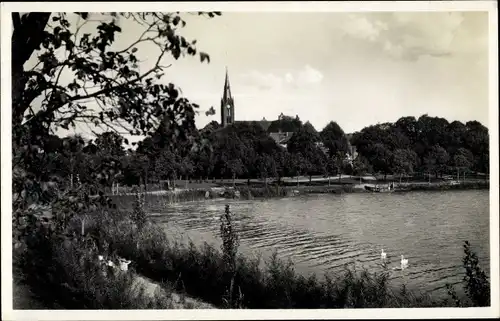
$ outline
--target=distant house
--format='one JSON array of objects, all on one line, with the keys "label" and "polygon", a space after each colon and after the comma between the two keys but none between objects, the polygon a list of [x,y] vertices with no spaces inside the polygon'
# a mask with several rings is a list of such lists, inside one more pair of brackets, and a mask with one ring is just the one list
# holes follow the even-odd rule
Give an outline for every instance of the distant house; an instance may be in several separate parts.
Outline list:
[{"label": "distant house", "polygon": [[346,134],[346,138],[347,138],[349,152],[351,161],[357,158],[358,155],[357,150],[355,146],[351,144],[352,139],[353,135],[354,134]]},{"label": "distant house", "polygon": [[276,143],[285,148],[287,147],[287,144],[293,134],[293,132],[284,132],[278,131],[280,132],[270,132],[269,134],[276,142]]}]

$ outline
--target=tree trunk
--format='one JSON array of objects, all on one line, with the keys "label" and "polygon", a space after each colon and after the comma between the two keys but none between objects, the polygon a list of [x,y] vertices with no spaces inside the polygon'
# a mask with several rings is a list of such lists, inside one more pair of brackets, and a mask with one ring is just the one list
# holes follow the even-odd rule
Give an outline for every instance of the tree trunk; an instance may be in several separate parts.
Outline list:
[{"label": "tree trunk", "polygon": [[309,183],[311,186],[312,180],[312,175],[309,175]]},{"label": "tree trunk", "polygon": [[20,14],[15,12],[11,14],[13,25],[11,53],[12,95],[12,123],[14,127],[21,124],[23,120],[25,112],[34,97],[25,97],[24,91],[27,79],[24,75],[24,65],[29,59],[33,53],[41,44],[44,36],[43,32],[47,24],[52,13],[48,12],[40,13],[42,12],[29,13],[23,17],[23,21],[21,23]]},{"label": "tree trunk", "polygon": [[330,179],[330,175],[328,175],[328,185],[330,188],[331,184]]},{"label": "tree trunk", "polygon": [[299,187],[299,176],[297,176],[297,187]]},{"label": "tree trunk", "polygon": [[233,173],[232,181],[233,189],[235,186],[235,173]]},{"label": "tree trunk", "polygon": [[400,174],[400,182],[399,182],[401,186],[402,180],[402,174]]}]

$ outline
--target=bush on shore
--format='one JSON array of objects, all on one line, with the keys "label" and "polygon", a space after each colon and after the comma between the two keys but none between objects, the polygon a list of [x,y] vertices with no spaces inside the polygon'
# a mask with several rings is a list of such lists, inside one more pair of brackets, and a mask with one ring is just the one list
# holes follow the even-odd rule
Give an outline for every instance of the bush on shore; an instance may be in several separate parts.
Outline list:
[{"label": "bush on shore", "polygon": [[[35,300],[48,309],[141,309],[168,308],[172,307],[171,293],[164,291],[157,291],[152,295],[147,295],[144,288],[135,286],[134,273],[111,273],[98,259],[99,255],[116,259],[116,252],[105,250],[106,246],[101,236],[87,232],[99,221],[95,219],[110,217],[105,206],[86,207],[85,215],[77,212],[64,201],[75,201],[76,208],[80,207],[75,196],[70,196],[55,204],[48,211],[52,213],[52,218],[40,216],[42,208],[25,209],[23,214],[29,219],[22,219],[23,228],[17,229],[24,231],[23,235],[13,241],[13,267],[14,285],[27,285]],[[115,224],[121,224],[116,219]]]}]

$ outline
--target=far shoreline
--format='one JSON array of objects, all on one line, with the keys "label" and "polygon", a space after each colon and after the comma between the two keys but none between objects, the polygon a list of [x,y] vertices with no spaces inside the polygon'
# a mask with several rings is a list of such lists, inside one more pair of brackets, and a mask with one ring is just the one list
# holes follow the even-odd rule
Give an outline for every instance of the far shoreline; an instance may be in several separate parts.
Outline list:
[{"label": "far shoreline", "polygon": [[[490,190],[489,180],[471,180],[459,182],[452,184],[448,182],[427,182],[419,181],[404,183],[394,182],[394,190],[387,192],[374,192],[365,189],[365,186],[387,185],[391,182],[378,183],[374,182],[367,182],[359,184],[340,182],[333,182],[329,185],[318,184],[314,185],[282,185],[270,184],[262,186],[258,185],[235,184],[234,186],[230,183],[222,184],[221,182],[219,186],[211,186],[192,188],[177,188],[174,190],[159,189],[147,191],[142,190],[138,193],[151,197],[160,198],[165,201],[165,205],[170,204],[197,201],[201,201],[207,199],[224,199],[228,200],[239,199],[243,200],[296,197],[303,195],[327,194],[363,193],[398,194],[412,192],[433,191]],[[113,195],[107,195],[113,199],[120,199],[133,197],[136,193],[131,191],[126,193],[121,193]]]}]

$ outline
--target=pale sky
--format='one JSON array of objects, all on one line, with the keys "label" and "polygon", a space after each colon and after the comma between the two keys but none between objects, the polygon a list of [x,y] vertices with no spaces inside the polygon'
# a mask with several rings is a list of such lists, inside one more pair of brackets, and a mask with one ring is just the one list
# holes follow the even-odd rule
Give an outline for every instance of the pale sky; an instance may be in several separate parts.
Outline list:
[{"label": "pale sky", "polygon": [[[228,67],[232,92],[235,99],[235,120],[275,120],[280,113],[293,116],[298,115],[304,121],[310,121],[319,131],[330,121],[335,121],[347,132],[359,131],[366,126],[380,122],[393,122],[403,116],[418,116],[425,114],[463,121],[478,120],[488,127],[488,14],[479,12],[366,13],[343,13],[339,12],[317,13],[275,13],[223,12],[222,16],[210,19],[193,16],[186,16],[187,25],[181,32],[188,40],[197,39],[197,47],[211,56],[211,64],[200,63],[199,58],[188,57],[177,60],[169,59],[163,64],[174,63],[166,72],[165,82],[172,82],[180,87],[184,96],[202,106],[196,120],[199,129],[212,120],[220,121],[219,111],[226,66]],[[117,46],[124,47],[143,32],[137,26],[122,18],[119,23],[125,33],[118,37]],[[147,68],[157,57],[153,47],[139,46],[138,56],[145,60],[140,68]],[[207,118],[204,113],[212,105],[217,113]]]},{"label": "pale sky", "polygon": [[[418,116],[425,114],[463,121],[476,120],[488,125],[488,17],[486,13],[454,13],[229,13],[210,21],[188,22],[186,34],[199,40],[198,46],[211,54],[212,62],[209,66],[186,61],[175,65],[171,75],[183,89],[184,93],[204,106],[219,107],[224,77],[224,66],[228,66],[232,90],[235,97],[235,115],[238,120],[276,119],[279,114],[298,115],[304,121],[308,120],[319,130],[333,119],[347,132],[357,131],[368,125],[380,122],[394,121],[403,116]],[[198,120],[201,126],[209,120],[203,115]],[[212,117],[219,120],[218,114]]]}]

